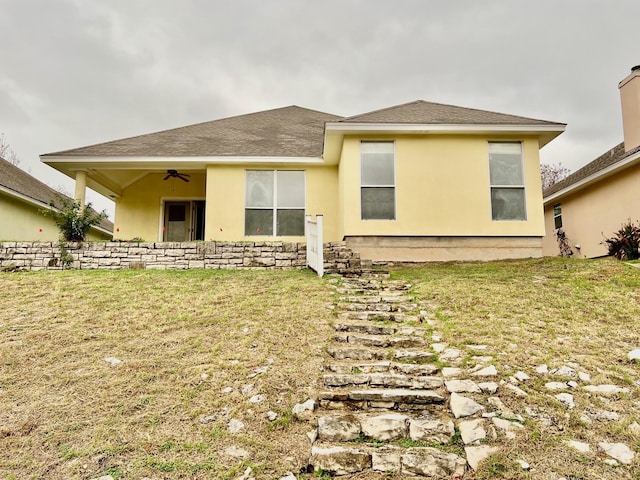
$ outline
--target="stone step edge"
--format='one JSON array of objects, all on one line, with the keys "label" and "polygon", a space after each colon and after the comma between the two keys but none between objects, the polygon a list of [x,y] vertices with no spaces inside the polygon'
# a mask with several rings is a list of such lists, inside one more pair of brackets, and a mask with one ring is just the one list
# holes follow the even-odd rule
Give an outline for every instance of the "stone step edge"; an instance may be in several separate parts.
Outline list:
[{"label": "stone step edge", "polygon": [[366,334],[373,335],[392,335],[397,334],[407,336],[414,335],[422,338],[430,332],[430,329],[426,327],[401,325],[393,324],[391,325],[377,324],[367,320],[358,320],[342,319],[344,320],[334,321],[332,327],[337,332],[345,332]]},{"label": "stone step edge", "polygon": [[430,389],[410,389],[394,388],[392,389],[382,388],[376,389],[341,390],[327,391],[320,391],[318,394],[318,400],[341,401],[368,401],[392,403],[413,404],[417,404],[421,405],[428,404],[444,404],[446,400],[444,396],[437,392]]},{"label": "stone step edge", "polygon": [[371,374],[326,374],[322,376],[322,382],[325,387],[339,387],[359,385],[375,388],[396,388],[419,389],[436,389],[444,387],[444,380],[439,376],[413,376],[401,374],[391,374],[373,373]]},{"label": "stone step edge", "polygon": [[352,333],[338,334],[333,337],[333,342],[343,346],[356,346],[376,348],[417,348],[426,349],[430,348],[429,343],[422,338],[415,336],[385,335],[381,334],[377,335],[357,334]]},{"label": "stone step edge", "polygon": [[314,472],[319,469],[337,475],[348,475],[370,470],[381,472],[393,472],[397,474],[431,478],[462,478],[467,469],[467,460],[459,455],[433,447],[414,447],[406,448],[391,446],[386,446],[378,448],[358,445],[351,447],[335,446],[331,444],[321,444],[312,446],[309,464]]},{"label": "stone step edge", "polygon": [[[435,375],[440,372],[440,367],[433,364],[411,364],[388,361],[368,362],[354,362],[350,362],[325,364],[324,369],[327,371],[338,374],[359,373],[382,373],[394,371],[408,375],[416,376]],[[353,372],[354,368],[360,372]]]},{"label": "stone step edge", "polygon": [[335,347],[327,349],[327,353],[336,360],[344,360],[348,359],[359,360],[389,360],[393,359],[420,362],[425,362],[432,361],[436,358],[434,353],[418,349],[419,350],[406,349],[393,351],[385,348],[374,349],[370,348],[359,348],[354,346],[350,348]]}]

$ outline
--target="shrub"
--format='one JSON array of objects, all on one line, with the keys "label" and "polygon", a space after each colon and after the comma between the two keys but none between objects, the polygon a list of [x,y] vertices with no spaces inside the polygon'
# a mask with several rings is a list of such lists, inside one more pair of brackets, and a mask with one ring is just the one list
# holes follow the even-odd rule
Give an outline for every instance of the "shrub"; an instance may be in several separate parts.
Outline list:
[{"label": "shrub", "polygon": [[566,232],[560,228],[558,228],[555,233],[557,239],[559,250],[559,257],[571,257],[574,253],[569,244],[568,238]]},{"label": "shrub", "polygon": [[61,239],[67,241],[75,241],[80,242],[84,240],[88,232],[91,227],[97,225],[107,218],[107,213],[103,211],[99,213],[92,209],[89,202],[84,208],[79,201],[75,201],[68,198],[57,195],[55,199],[49,203],[53,209],[41,211],[44,215],[52,217],[61,233]]},{"label": "shrub", "polygon": [[607,246],[609,255],[613,256],[620,260],[632,260],[640,258],[639,248],[640,246],[640,224],[633,224],[630,219],[627,223],[622,225],[622,227],[610,238],[604,240],[604,242]]}]

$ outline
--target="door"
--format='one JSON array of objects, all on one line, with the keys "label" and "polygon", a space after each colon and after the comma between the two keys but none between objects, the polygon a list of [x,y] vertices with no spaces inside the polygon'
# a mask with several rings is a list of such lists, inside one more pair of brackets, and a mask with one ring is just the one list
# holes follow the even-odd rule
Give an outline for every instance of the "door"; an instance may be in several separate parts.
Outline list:
[{"label": "door", "polygon": [[164,208],[164,228],[163,241],[178,242],[197,240],[204,240],[205,206],[205,201],[166,201]]},{"label": "door", "polygon": [[180,242],[190,240],[190,227],[191,223],[190,218],[190,202],[166,202],[165,205],[164,231],[163,240],[171,242]]}]

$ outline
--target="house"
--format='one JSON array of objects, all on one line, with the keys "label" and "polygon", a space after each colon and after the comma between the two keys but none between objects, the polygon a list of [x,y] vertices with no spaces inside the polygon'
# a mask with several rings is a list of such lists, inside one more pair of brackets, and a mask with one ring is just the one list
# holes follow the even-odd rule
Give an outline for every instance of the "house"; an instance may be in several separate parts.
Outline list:
[{"label": "house", "polygon": [[567,237],[569,246],[577,257],[593,258],[607,255],[607,248],[603,241],[611,236],[630,220],[636,222],[640,217],[640,66],[635,66],[627,77],[619,83],[622,112],[624,141],[606,152],[585,166],[549,188],[544,193],[544,206],[545,226],[547,234],[543,242],[543,253],[550,256],[558,255],[559,249],[555,233],[560,227]]},{"label": "house", "polygon": [[[52,218],[45,216],[40,212],[44,209],[51,209],[49,203],[54,200],[59,193],[53,189],[4,159],[0,158],[0,240],[9,241],[58,241],[60,233]],[[89,240],[101,240],[110,239],[112,235],[113,224],[106,220],[99,225],[92,228],[89,234]]]},{"label": "house", "polygon": [[43,155],[42,161],[76,180],[76,197],[82,197],[86,185],[115,200],[116,238],[127,239],[138,237],[148,241],[216,240],[221,241],[304,241],[305,214],[323,214],[325,242],[344,240],[350,248],[371,260],[412,261],[541,257],[544,227],[538,150],[564,131],[565,124],[424,101],[417,101],[346,118],[295,106],[264,111]]}]

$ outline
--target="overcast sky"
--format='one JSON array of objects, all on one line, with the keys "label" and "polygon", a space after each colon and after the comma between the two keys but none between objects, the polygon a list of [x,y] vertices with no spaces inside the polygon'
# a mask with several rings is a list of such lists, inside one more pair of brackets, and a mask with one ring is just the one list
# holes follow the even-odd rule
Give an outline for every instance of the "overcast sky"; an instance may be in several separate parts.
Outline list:
[{"label": "overcast sky", "polygon": [[[246,0],[0,0],[0,129],[21,160],[20,167],[49,184],[73,191],[73,181],[40,163],[37,155],[200,122],[294,104],[339,115],[352,115],[420,99],[568,123],[567,131],[540,152],[543,163],[559,163],[574,171],[623,140],[618,84],[640,60],[640,0],[545,0]],[[94,206],[112,211],[112,203],[96,194],[89,197]]]}]

